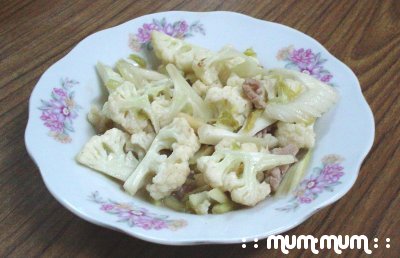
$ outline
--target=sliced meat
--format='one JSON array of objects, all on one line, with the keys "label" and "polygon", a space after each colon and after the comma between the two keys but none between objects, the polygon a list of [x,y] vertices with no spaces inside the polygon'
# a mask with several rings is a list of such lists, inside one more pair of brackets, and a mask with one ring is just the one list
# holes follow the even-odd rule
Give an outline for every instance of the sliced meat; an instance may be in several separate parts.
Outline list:
[{"label": "sliced meat", "polygon": [[262,109],[266,107],[265,96],[265,91],[263,87],[262,86],[260,81],[255,79],[246,79],[243,84],[242,87],[244,93],[247,98],[253,103],[254,107],[258,109]]},{"label": "sliced meat", "polygon": [[[290,165],[283,165],[274,168],[266,172],[266,177],[265,181],[270,184],[272,192],[276,192],[282,180],[284,175],[287,171],[289,169]],[[298,147],[292,144],[288,144],[287,146],[280,148],[275,148],[272,150],[272,154],[283,155],[291,155],[295,156],[298,153],[299,149]]]},{"label": "sliced meat", "polygon": [[278,148],[274,148],[272,151],[273,154],[282,155],[294,155],[294,156],[298,153],[299,149],[296,145],[292,144],[289,144],[284,147]]}]

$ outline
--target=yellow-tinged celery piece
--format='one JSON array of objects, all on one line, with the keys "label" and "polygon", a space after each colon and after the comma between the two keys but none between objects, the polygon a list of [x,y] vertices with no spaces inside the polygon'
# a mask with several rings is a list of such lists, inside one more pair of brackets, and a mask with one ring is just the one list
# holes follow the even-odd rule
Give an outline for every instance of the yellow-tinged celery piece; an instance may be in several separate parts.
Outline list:
[{"label": "yellow-tinged celery piece", "polygon": [[141,68],[146,68],[147,66],[147,62],[141,57],[135,54],[131,54],[129,55],[129,59],[130,59],[137,63]]},{"label": "yellow-tinged celery piece", "polygon": [[110,67],[101,63],[102,62],[98,62],[96,66],[97,70],[98,73],[104,84],[108,90],[109,92],[113,91],[124,82],[124,79],[116,72]]},{"label": "yellow-tinged celery piece", "polygon": [[198,151],[189,159],[189,164],[193,165],[197,163],[197,159],[203,156],[207,156],[212,155],[212,154],[214,151],[214,146],[206,145],[202,145]]},{"label": "yellow-tinged celery piece", "polygon": [[254,128],[256,121],[262,115],[263,111],[264,110],[259,109],[252,111],[249,115],[249,116],[246,121],[246,124],[244,126],[243,131],[246,133],[250,131]]},{"label": "yellow-tinged celery piece", "polygon": [[222,190],[218,188],[214,188],[214,189],[193,194],[190,194],[188,198],[188,205],[195,213],[200,214],[208,214],[210,210],[214,214],[219,214],[227,212],[232,210],[235,208],[235,204],[230,200]]},{"label": "yellow-tinged celery piece", "polygon": [[218,188],[214,188],[208,192],[208,196],[211,197],[209,198],[219,203],[225,203],[229,201],[229,199],[225,194],[223,191]]},{"label": "yellow-tinged celery piece", "polygon": [[191,126],[196,132],[198,128],[206,124],[205,122],[200,119],[196,117],[196,118],[186,113],[181,112],[176,116],[186,119],[190,126]]},{"label": "yellow-tinged celery piece", "polygon": [[307,151],[307,152],[300,161],[291,166],[285,175],[276,193],[276,196],[282,196],[287,194],[293,191],[298,185],[303,178],[307,170],[309,163],[311,159],[313,150],[311,149]]},{"label": "yellow-tinged celery piece", "polygon": [[296,87],[290,87],[287,82],[285,82],[283,78],[281,76],[277,76],[277,82],[276,87],[278,95],[278,97],[277,99],[273,99],[273,101],[277,101],[283,103],[285,103],[292,100],[298,96],[301,92],[302,91],[302,87],[299,85]]},{"label": "yellow-tinged celery piece", "polygon": [[183,212],[187,211],[185,205],[175,198],[176,197],[170,196],[166,196],[162,201],[163,204],[167,207],[172,209],[176,211]]},{"label": "yellow-tinged celery piece", "polygon": [[222,214],[231,211],[235,209],[235,204],[232,202],[226,202],[228,203],[217,204],[213,206],[212,210],[212,214]]},{"label": "yellow-tinged celery piece", "polygon": [[233,131],[236,131],[240,126],[240,125],[237,120],[236,121],[232,114],[233,113],[226,111],[222,111],[217,119],[217,123],[228,127],[231,128],[232,128]]},{"label": "yellow-tinged celery piece", "polygon": [[257,57],[257,55],[255,51],[254,52],[253,48],[248,48],[243,52],[246,56]]}]

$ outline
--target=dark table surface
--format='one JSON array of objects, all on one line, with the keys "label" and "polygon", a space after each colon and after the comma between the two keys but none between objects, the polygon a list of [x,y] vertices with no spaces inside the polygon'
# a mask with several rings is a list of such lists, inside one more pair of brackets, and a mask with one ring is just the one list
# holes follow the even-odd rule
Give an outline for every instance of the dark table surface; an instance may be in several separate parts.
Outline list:
[{"label": "dark table surface", "polygon": [[[50,257],[101,257],[105,256],[120,257],[245,257],[273,257],[281,255],[281,251],[267,250],[265,241],[260,241],[258,249],[250,248],[242,249],[240,245],[189,246],[183,247],[164,246],[145,242],[111,230],[96,226],[80,219],[64,208],[52,197],[45,187],[38,170],[26,152],[23,136],[28,116],[28,99],[40,75],[52,64],[64,56],[81,40],[94,32],[114,26],[139,16],[150,13],[171,10],[203,11],[226,10],[244,13],[262,19],[284,24],[306,33],[319,41],[333,54],[352,68],[360,80],[363,92],[374,113],[376,124],[376,135],[374,145],[361,168],[359,177],[352,190],[336,203],[323,209],[288,234],[311,234],[317,237],[327,234],[365,234],[371,239],[376,236],[382,241],[388,236],[391,240],[391,248],[385,248],[383,242],[373,253],[373,257],[400,257],[400,195],[400,150],[399,146],[400,138],[399,124],[400,120],[400,1],[346,0],[310,1],[306,0],[264,1],[249,0],[243,1],[220,0],[186,1],[177,0],[163,1],[136,1],[0,0],[0,223],[0,256],[21,257],[45,256]],[[365,256],[361,250],[345,250],[345,257]],[[290,256],[307,256],[312,253],[308,250],[292,250]],[[333,253],[322,251],[323,256]]]}]

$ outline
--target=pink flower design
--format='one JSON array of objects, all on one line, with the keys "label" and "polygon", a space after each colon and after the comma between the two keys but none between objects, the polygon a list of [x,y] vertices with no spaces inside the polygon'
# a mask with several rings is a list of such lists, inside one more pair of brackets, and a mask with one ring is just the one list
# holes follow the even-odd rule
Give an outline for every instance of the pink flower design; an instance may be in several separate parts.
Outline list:
[{"label": "pink flower design", "polygon": [[171,24],[167,24],[163,27],[162,32],[163,32],[168,35],[171,36],[173,36],[174,30],[172,25]]},{"label": "pink flower design", "polygon": [[99,208],[104,211],[109,211],[113,209],[114,209],[114,205],[110,204],[106,204],[108,203],[104,204]]},{"label": "pink flower design", "polygon": [[328,75],[323,75],[320,79],[321,81],[326,83],[330,81],[331,80],[333,76],[330,74],[326,74]]},{"label": "pink flower design", "polygon": [[40,119],[44,121],[44,125],[50,130],[49,135],[58,141],[62,143],[66,143],[71,142],[71,137],[70,139],[69,133],[74,131],[73,126],[72,128],[73,119],[78,116],[77,110],[81,107],[75,103],[73,99],[73,94],[74,92],[70,89],[79,82],[67,79],[63,79],[61,85],[62,83],[62,88],[53,88],[53,91],[51,93],[51,98],[49,101],[41,100],[42,104],[39,108],[42,112]]},{"label": "pink flower design", "polygon": [[343,167],[338,164],[327,164],[324,168],[322,172],[322,176],[325,181],[329,184],[331,184],[336,182],[344,175],[343,171],[342,173]]},{"label": "pink flower design", "polygon": [[100,205],[100,210],[118,217],[118,222],[125,222],[128,226],[133,227],[139,227],[148,230],[152,229],[157,230],[165,229],[176,230],[186,226],[187,222],[183,220],[174,220],[168,219],[168,216],[159,216],[150,212],[146,209],[138,207],[130,203],[119,203],[112,201],[106,201],[100,197],[98,192],[96,191],[89,196],[90,200]]},{"label": "pink flower design", "polygon": [[177,23],[177,26],[175,26],[173,36],[179,38],[183,38],[186,32],[188,31],[189,27],[189,26],[186,21],[181,21]]},{"label": "pink flower design", "polygon": [[323,181],[320,181],[320,178],[314,178],[305,181],[305,188],[311,193],[320,193],[324,190],[324,186]]},{"label": "pink flower design", "polygon": [[322,82],[329,83],[334,76],[328,71],[324,69],[323,65],[327,60],[321,58],[321,53],[315,53],[310,49],[303,49],[305,48],[296,49],[292,46],[291,46],[280,49],[276,57],[279,60],[286,61],[287,63],[284,68],[292,69],[308,74],[322,81]]},{"label": "pink flower design", "polygon": [[156,30],[156,31],[160,31],[161,29],[158,25],[154,24],[149,24],[145,23],[144,25],[143,23],[143,27],[138,29],[138,33],[136,34],[137,38],[140,43],[145,43],[151,40],[151,31]]},{"label": "pink flower design", "polygon": [[135,215],[132,210],[125,210],[117,209],[116,208],[115,213],[119,215],[117,216],[121,218],[124,220],[132,220],[135,216]]},{"label": "pink flower design", "polygon": [[63,131],[63,119],[61,115],[56,113],[44,111],[41,116],[41,120],[45,121],[44,124],[47,127],[52,131],[56,132],[60,132],[59,133]]},{"label": "pink flower design", "polygon": [[167,224],[163,221],[159,219],[153,218],[146,216],[137,216],[136,218],[135,216],[133,221],[136,226],[149,230],[150,229],[154,229],[158,230],[163,228],[167,228]]},{"label": "pink flower design", "polygon": [[301,196],[300,198],[299,196],[299,202],[302,203],[310,203],[314,200],[310,198],[305,196]]},{"label": "pink flower design", "polygon": [[315,57],[311,50],[312,49],[303,50],[305,49],[301,48],[300,49],[292,51],[289,58],[293,61],[292,62],[303,65],[308,65],[312,63]]},{"label": "pink flower design", "polygon": [[135,51],[139,51],[145,47],[149,49],[151,48],[150,44],[151,38],[151,32],[155,30],[156,31],[160,31],[170,36],[178,38],[184,38],[192,36],[193,33],[200,33],[204,35],[204,31],[203,26],[199,22],[195,22],[190,25],[184,20],[180,20],[173,23],[167,22],[165,18],[160,19],[162,20],[153,19],[151,23],[144,23],[138,30],[136,34],[129,34],[129,47]]},{"label": "pink flower design", "polygon": [[67,93],[62,89],[58,88],[54,88],[53,91],[58,95],[62,97],[66,97],[67,95]]},{"label": "pink flower design", "polygon": [[312,76],[316,78],[320,78],[320,74],[322,69],[322,67],[317,65],[312,64],[314,63],[308,64],[299,63],[298,65],[298,69],[299,71],[307,74]]},{"label": "pink flower design", "polygon": [[320,194],[326,190],[333,191],[332,187],[336,185],[342,183],[338,180],[344,175],[343,168],[339,163],[344,159],[337,155],[328,155],[322,158],[323,168],[314,168],[314,172],[308,179],[304,179],[298,186],[295,190],[293,198],[290,199],[289,204],[283,207],[276,209],[282,211],[291,211],[296,209],[302,204],[307,204],[313,202],[318,196]]}]

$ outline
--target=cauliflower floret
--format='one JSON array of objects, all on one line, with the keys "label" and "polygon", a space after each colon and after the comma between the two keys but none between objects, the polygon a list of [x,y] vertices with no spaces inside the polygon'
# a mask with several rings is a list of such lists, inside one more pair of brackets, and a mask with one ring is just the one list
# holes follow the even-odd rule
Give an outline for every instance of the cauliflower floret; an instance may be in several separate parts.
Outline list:
[{"label": "cauliflower floret", "polygon": [[208,90],[211,86],[205,84],[201,81],[200,80],[196,80],[192,85],[192,87],[196,92],[198,95],[204,98]]},{"label": "cauliflower floret", "polygon": [[313,128],[313,124],[309,125],[306,125],[302,123],[293,123],[277,122],[277,129],[275,133],[280,145],[285,146],[289,144],[293,144],[300,148],[307,148],[309,149],[313,147],[315,143],[315,134]]},{"label": "cauliflower floret", "polygon": [[[156,136],[146,154],[134,172],[129,177],[123,186],[130,194],[134,195],[142,186],[146,184],[146,179],[153,175],[152,184],[147,185],[147,189],[152,197],[157,200],[169,195],[183,185],[190,171],[189,165],[188,161],[200,147],[197,136],[184,118],[175,118],[172,123],[162,128]],[[171,155],[161,154],[166,151],[172,151]]]},{"label": "cauliflower floret", "polygon": [[245,121],[251,110],[251,102],[247,99],[242,96],[242,92],[241,88],[228,86],[221,88],[217,87],[213,87],[208,90],[205,99],[206,103],[207,103],[216,110],[217,116],[217,121],[216,125],[222,127],[229,129],[233,131],[237,130],[239,127],[243,125]]},{"label": "cauliflower floret", "polygon": [[120,180],[125,181],[138,165],[137,159],[133,156],[132,152],[125,153],[124,149],[129,140],[129,135],[115,128],[109,130],[100,136],[93,136],[85,145],[77,157],[77,161],[82,164],[111,176]]},{"label": "cauliflower floret", "polygon": [[[198,118],[203,121],[207,121],[212,118],[212,112],[203,100],[187,82],[173,64],[169,64],[165,67],[170,76],[174,86],[173,90],[169,88],[162,91],[162,94],[157,93],[154,89],[154,87],[149,89],[146,91],[152,101],[151,106],[153,112],[161,128],[162,127],[170,123],[180,112],[189,114],[196,118]],[[152,94],[148,93],[152,91]]]},{"label": "cauliflower floret", "polygon": [[172,63],[176,65],[176,67],[186,72],[192,72],[192,64],[193,60],[200,60],[207,57],[211,56],[213,52],[207,49],[197,46],[188,43],[180,39],[174,38],[167,35],[163,33],[156,31],[152,31],[151,35],[152,39],[152,45],[154,49],[155,55],[165,63]]},{"label": "cauliflower floret", "polygon": [[152,179],[152,184],[147,185],[146,189],[149,192],[153,199],[158,200],[163,198],[169,195],[174,191],[178,190],[185,182],[190,172],[189,163],[188,164],[189,159],[194,153],[192,155],[193,149],[191,146],[185,146],[173,147],[173,153],[165,160],[165,164],[160,166],[161,169],[158,172]]},{"label": "cauliflower floret", "polygon": [[247,56],[240,52],[236,50],[231,46],[225,46],[217,53],[205,58],[201,59],[194,59],[192,68],[198,78],[202,80],[205,84],[209,85],[214,84],[224,85],[232,72],[243,78],[253,77],[263,72],[263,69],[259,65],[257,60],[253,58]]},{"label": "cauliflower floret", "polygon": [[203,214],[208,214],[211,204],[209,196],[207,191],[204,191],[202,192],[189,195],[189,203],[190,207],[194,210],[196,214],[205,215]]},{"label": "cauliflower floret", "polygon": [[110,67],[101,63],[102,62],[98,62],[96,66],[97,71],[104,84],[109,92],[112,92],[124,82],[124,79]]},{"label": "cauliflower floret", "polygon": [[116,63],[116,67],[124,79],[131,82],[139,89],[146,87],[146,85],[160,81],[163,81],[168,80],[168,77],[165,75],[152,70],[145,69],[138,67],[127,61],[123,59],[121,59]]},{"label": "cauliflower floret", "polygon": [[154,130],[158,132],[159,126],[158,121],[155,117],[151,109],[151,106],[147,95],[138,96],[135,85],[129,82],[125,82],[110,94],[108,100],[103,107],[103,112],[106,116],[122,126],[126,131],[132,134],[147,130],[153,126]]},{"label": "cauliflower floret", "polygon": [[153,102],[153,107],[156,111],[158,113],[158,117],[162,126],[171,122],[180,112],[189,114],[196,118],[198,118],[203,121],[209,121],[212,117],[212,112],[208,106],[203,100],[187,82],[174,65],[168,64],[166,67],[168,74],[169,74],[174,85],[174,87],[172,99],[162,98],[156,98]]},{"label": "cauliflower floret", "polygon": [[172,104],[172,100],[162,95],[157,97],[156,97],[151,104],[151,107],[153,111],[156,115],[160,125],[160,127],[162,127],[170,123],[170,115],[169,117],[170,108]]},{"label": "cauliflower floret", "polygon": [[139,132],[139,133],[132,134],[131,138],[130,139],[130,143],[129,147],[133,152],[137,154],[139,160],[142,160],[155,137],[154,133]]},{"label": "cauliflower floret", "polygon": [[228,86],[237,87],[242,87],[243,83],[244,83],[245,79],[240,77],[236,74],[234,73],[230,73],[232,74],[228,77],[226,85],[227,84]]},{"label": "cauliflower floret", "polygon": [[234,202],[249,206],[253,206],[267,197],[271,191],[269,184],[265,182],[259,182],[257,178],[257,174],[274,167],[295,162],[295,157],[291,155],[278,155],[256,152],[252,152],[225,150],[218,150],[211,156],[204,156],[198,160],[197,167],[203,174],[206,181],[211,187],[218,187],[225,191],[229,191]]},{"label": "cauliflower floret", "polygon": [[92,105],[90,110],[87,116],[88,121],[91,123],[97,133],[103,133],[112,127],[113,123],[112,120],[107,117],[97,105]]},{"label": "cauliflower floret", "polygon": [[333,104],[337,101],[339,96],[335,90],[330,86],[307,74],[292,70],[284,69],[274,69],[268,71],[269,75],[277,77],[276,90],[278,96],[267,103],[265,110],[266,115],[269,117],[280,121],[294,123],[292,122],[308,123],[319,117],[330,109]]}]

